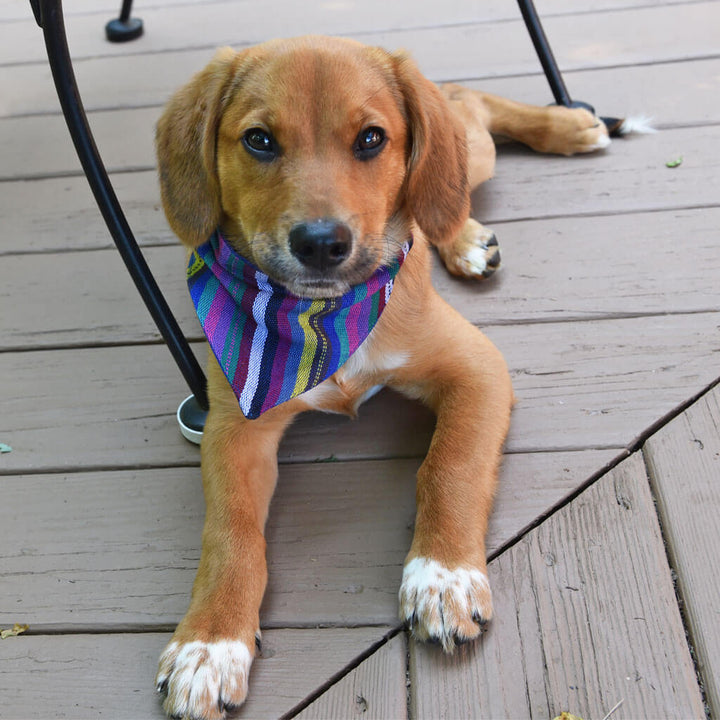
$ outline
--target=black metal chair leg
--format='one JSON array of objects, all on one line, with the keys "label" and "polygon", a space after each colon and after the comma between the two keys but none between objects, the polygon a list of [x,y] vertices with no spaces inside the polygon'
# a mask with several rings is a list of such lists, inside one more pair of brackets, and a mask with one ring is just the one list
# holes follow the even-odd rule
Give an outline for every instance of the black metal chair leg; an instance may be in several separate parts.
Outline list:
[{"label": "black metal chair leg", "polygon": [[532,0],[518,0],[519,7],[526,26],[556,102],[557,105],[571,106],[572,101],[566,87]]},{"label": "black metal chair leg", "polygon": [[199,432],[208,406],[206,378],[178,324],[157,285],[130,229],[96,147],[79,94],[67,45],[61,0],[30,0],[36,18],[43,31],[50,66],[63,113],[84,171],[106,224],[138,290],[194,396],[195,413],[191,422],[200,423]]},{"label": "black metal chair leg", "polygon": [[[518,0],[518,4],[527,29],[530,36],[554,97],[556,104],[574,108],[584,108],[595,114],[595,110],[593,106],[586,102],[571,99],[555,59],[532,0]],[[609,117],[600,117],[601,121],[605,124],[611,136],[620,135],[622,122],[620,119]]]},{"label": "black metal chair leg", "polygon": [[106,28],[106,36],[109,41],[114,42],[124,42],[136,39],[143,34],[143,24],[141,19],[131,17],[132,3],[133,0],[123,0],[120,17],[107,23]]}]

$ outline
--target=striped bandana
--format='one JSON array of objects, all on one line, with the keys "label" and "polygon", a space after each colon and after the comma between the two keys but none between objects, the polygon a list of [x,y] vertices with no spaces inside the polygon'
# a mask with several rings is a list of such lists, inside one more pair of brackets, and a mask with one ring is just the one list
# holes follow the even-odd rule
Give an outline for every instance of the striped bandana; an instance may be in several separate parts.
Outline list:
[{"label": "striped bandana", "polygon": [[380,267],[366,282],[353,287],[341,297],[326,299],[301,298],[290,293],[233,250],[217,230],[208,241],[192,253],[187,270],[187,282],[198,317],[212,349],[239,402],[240,409],[247,418],[254,419],[267,410],[316,386],[336,372],[369,335],[389,299],[394,280],[412,244],[412,239],[405,243],[399,256],[388,266]]}]

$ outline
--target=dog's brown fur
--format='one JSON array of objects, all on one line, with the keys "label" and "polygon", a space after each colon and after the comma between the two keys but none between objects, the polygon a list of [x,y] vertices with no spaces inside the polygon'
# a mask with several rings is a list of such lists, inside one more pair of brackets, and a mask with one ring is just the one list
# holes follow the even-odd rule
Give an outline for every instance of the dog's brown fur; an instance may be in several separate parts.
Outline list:
[{"label": "dog's brown fur", "polygon": [[[489,231],[468,217],[470,189],[493,175],[495,156],[492,134],[513,138],[539,151],[571,154],[601,147],[606,133],[596,118],[584,110],[532,107],[450,85],[440,89],[425,79],[407,57],[345,40],[312,37],[289,41],[276,41],[236,53],[226,48],[171,99],[158,125],[157,144],[164,209],[174,231],[190,248],[205,242],[218,225],[235,249],[297,295],[340,294],[394,256],[411,233],[415,243],[396,280],[392,298],[370,338],[344,367],[322,385],[249,421],[241,415],[237,401],[212,354],[208,369],[210,408],[202,444],[202,469],[207,508],[202,554],[189,609],[161,660],[158,685],[167,690],[166,710],[181,717],[218,718],[245,699],[249,663],[259,631],[259,609],[266,583],[264,526],[277,475],[276,451],[283,431],[296,414],[311,408],[351,414],[374,385],[387,385],[427,403],[437,412],[437,430],[417,479],[417,516],[414,539],[407,558],[451,574],[465,572],[464,595],[441,594],[434,580],[401,592],[401,612],[419,638],[439,638],[445,647],[476,637],[492,611],[490,592],[481,577],[486,571],[484,539],[514,395],[503,357],[488,339],[439,297],[430,284],[430,244],[435,245],[452,273],[473,277],[484,273],[467,258],[488,251]],[[288,249],[288,233],[295,224],[317,218],[332,218],[347,224],[353,234],[353,253],[322,286],[307,282],[305,270]],[[274,162],[257,162],[238,141],[253,126],[272,131],[283,151]],[[384,127],[388,140],[378,157],[361,162],[350,151],[359,132],[370,126]],[[250,651],[246,662],[219,653],[225,642],[243,643]]]}]

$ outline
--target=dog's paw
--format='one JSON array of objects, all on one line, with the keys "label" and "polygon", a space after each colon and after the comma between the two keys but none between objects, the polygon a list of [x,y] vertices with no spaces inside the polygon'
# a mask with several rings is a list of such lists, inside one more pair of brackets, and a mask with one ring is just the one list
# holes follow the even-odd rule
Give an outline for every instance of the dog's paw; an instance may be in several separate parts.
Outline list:
[{"label": "dog's paw", "polygon": [[440,643],[446,652],[451,652],[457,644],[461,644],[476,638],[492,615],[492,597],[487,576],[478,569],[467,567],[458,567],[450,570],[431,558],[417,557],[407,563],[404,569],[402,582],[399,593],[400,616],[418,640]]},{"label": "dog's paw", "polygon": [[584,108],[569,108],[560,106],[547,108],[551,116],[550,131],[544,134],[541,141],[541,147],[533,148],[541,152],[569,155],[588,153],[607,148],[611,143],[608,128],[599,118]]},{"label": "dog's paw", "polygon": [[195,641],[185,643],[171,642],[161,655],[156,681],[157,691],[168,693],[163,706],[169,717],[191,720],[220,720],[226,716],[226,712],[241,705],[247,696],[248,677],[253,655],[244,642],[235,640],[223,640],[210,643]]},{"label": "dog's paw", "polygon": [[462,277],[475,279],[488,278],[500,267],[501,259],[498,242],[493,232],[473,219],[468,219],[459,235],[451,245],[438,245],[438,251],[448,271]]}]

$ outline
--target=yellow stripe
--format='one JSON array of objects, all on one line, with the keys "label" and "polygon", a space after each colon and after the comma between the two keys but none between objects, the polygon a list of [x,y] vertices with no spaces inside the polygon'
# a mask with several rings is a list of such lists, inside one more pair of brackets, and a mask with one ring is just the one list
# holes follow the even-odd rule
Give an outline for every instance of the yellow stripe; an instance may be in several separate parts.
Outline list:
[{"label": "yellow stripe", "polygon": [[306,311],[298,315],[298,322],[303,331],[305,338],[302,355],[299,363],[297,379],[292,395],[292,398],[305,391],[309,381],[309,376],[317,347],[317,337],[310,327],[309,320],[310,316],[321,311],[324,306],[324,300],[314,300]]},{"label": "yellow stripe", "polygon": [[189,266],[187,270],[187,278],[191,277],[204,267],[205,263],[196,251],[193,252],[191,256],[192,262]]}]

